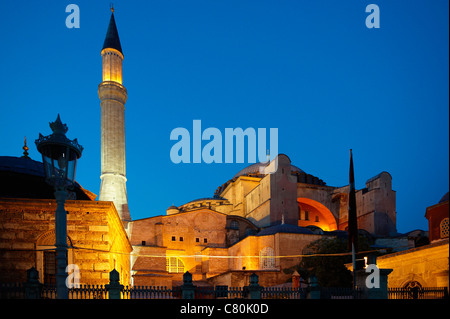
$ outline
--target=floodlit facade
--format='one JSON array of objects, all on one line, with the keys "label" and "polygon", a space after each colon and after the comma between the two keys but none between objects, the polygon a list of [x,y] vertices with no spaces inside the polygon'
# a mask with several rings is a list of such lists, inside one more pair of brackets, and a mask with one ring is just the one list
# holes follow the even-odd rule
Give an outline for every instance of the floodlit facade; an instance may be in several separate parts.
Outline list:
[{"label": "floodlit facade", "polygon": [[[181,283],[182,274],[187,271],[193,274],[193,279],[208,284],[232,285],[241,286],[248,284],[248,276],[255,271],[259,271],[260,281],[270,286],[285,282],[289,277],[283,270],[298,264],[307,245],[325,236],[346,236],[348,200],[348,187],[328,187],[324,181],[305,172],[292,164],[288,156],[280,154],[270,163],[257,163],[245,168],[217,189],[213,197],[194,200],[178,207],[172,206],[168,208],[165,215],[130,221],[129,229],[133,253],[131,268],[134,284],[141,285],[161,285],[170,286]],[[384,172],[366,182],[366,188],[357,192],[359,228],[372,236],[384,237],[396,232],[395,192],[391,188],[391,175]],[[271,173],[265,172],[275,161],[278,169]]]},{"label": "floodlit facade", "polygon": [[[131,220],[126,189],[125,126],[124,116],[127,92],[123,84],[122,68],[123,54],[113,12],[102,50],[102,80],[98,88],[101,111],[101,181],[99,197],[77,184],[66,202],[68,217],[68,263],[80,267],[80,284],[107,284],[111,269],[119,270],[121,284],[168,286],[181,285],[183,272],[189,271],[197,285],[247,286],[251,273],[258,273],[261,286],[271,286],[284,283],[291,277],[284,270],[299,264],[308,244],[325,237],[346,238],[348,223],[348,200],[349,186],[330,186],[322,179],[306,172],[293,164],[286,154],[278,154],[272,162],[249,165],[211,192],[212,196],[194,200],[179,206],[171,206],[160,215],[136,220]],[[44,182],[42,164],[25,156],[21,157],[0,156],[0,282],[24,281],[27,269],[34,267],[39,269],[41,283],[53,283],[56,269],[54,250],[54,213],[56,205],[51,187]],[[357,216],[359,232],[390,247],[403,246],[414,248],[412,236],[398,237],[396,222],[396,191],[392,189],[392,176],[384,171],[366,181],[365,188],[356,191]],[[432,243],[428,250],[422,248],[411,252],[412,256],[401,252],[394,256],[379,258],[381,267],[394,269],[392,283],[403,285],[406,279],[395,270],[396,265],[410,262],[422,266],[408,270],[407,276],[414,276],[430,265],[417,262],[448,250],[448,196],[447,202],[427,208]],[[423,275],[423,284],[441,285],[448,274],[448,257],[445,271],[445,259],[438,259],[442,266],[436,272]]]}]

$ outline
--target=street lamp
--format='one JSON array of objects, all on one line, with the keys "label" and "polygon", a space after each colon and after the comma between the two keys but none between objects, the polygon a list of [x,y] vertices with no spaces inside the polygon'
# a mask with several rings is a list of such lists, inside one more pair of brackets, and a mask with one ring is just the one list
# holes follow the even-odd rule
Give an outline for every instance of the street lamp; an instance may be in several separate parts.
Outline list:
[{"label": "street lamp", "polygon": [[57,206],[55,217],[56,257],[57,263],[56,286],[58,299],[68,299],[68,289],[66,284],[67,272],[66,274],[67,258],[67,214],[64,208],[64,204],[67,196],[67,189],[71,188],[74,182],[77,159],[81,157],[83,147],[79,145],[77,139],[69,140],[65,135],[68,129],[66,124],[62,123],[58,113],[56,121],[49,124],[54,133],[46,137],[39,133],[39,138],[35,142],[38,150],[42,155],[46,182],[54,187]]}]

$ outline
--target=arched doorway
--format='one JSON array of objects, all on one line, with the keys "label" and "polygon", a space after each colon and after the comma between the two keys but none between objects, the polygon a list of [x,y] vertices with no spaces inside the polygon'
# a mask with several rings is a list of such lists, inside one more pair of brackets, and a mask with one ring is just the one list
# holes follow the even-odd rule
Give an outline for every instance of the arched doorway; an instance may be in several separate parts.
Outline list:
[{"label": "arched doorway", "polygon": [[337,230],[337,226],[336,219],[327,207],[320,203],[314,200],[306,198],[297,198],[298,206],[298,225],[303,227],[310,226],[315,226],[320,228],[324,231],[330,231]]},{"label": "arched doorway", "polygon": [[[56,242],[55,230],[51,230],[46,232],[39,236],[36,242],[36,267],[39,273],[39,281],[45,284],[54,285],[56,282],[56,274],[57,268],[56,255],[56,251],[55,240]],[[68,247],[66,264],[68,265],[74,263],[73,258],[73,246],[71,238],[67,235],[67,245]]]}]

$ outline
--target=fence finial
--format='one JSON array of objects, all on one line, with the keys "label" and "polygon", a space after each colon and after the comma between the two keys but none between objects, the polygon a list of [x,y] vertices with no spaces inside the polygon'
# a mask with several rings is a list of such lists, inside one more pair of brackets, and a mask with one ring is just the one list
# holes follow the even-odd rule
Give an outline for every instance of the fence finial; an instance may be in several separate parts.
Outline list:
[{"label": "fence finial", "polygon": [[250,299],[261,299],[261,291],[263,287],[262,288],[259,284],[259,277],[254,272],[251,276],[250,274],[249,283],[249,288],[248,286],[249,294]]},{"label": "fence finial", "polygon": [[183,275],[183,285],[181,286],[182,294],[182,298],[185,299],[195,299],[195,292],[196,286],[193,285],[192,280],[192,274],[187,271]]},{"label": "fence finial", "polygon": [[26,299],[39,299],[43,285],[39,282],[39,273],[37,269],[33,267],[27,270],[27,280],[24,284],[25,294]]},{"label": "fence finial", "polygon": [[109,299],[121,299],[121,291],[123,290],[124,286],[120,284],[120,275],[118,271],[114,269],[110,272],[109,278],[110,276],[110,283],[106,285],[105,286],[105,287],[109,294]]}]

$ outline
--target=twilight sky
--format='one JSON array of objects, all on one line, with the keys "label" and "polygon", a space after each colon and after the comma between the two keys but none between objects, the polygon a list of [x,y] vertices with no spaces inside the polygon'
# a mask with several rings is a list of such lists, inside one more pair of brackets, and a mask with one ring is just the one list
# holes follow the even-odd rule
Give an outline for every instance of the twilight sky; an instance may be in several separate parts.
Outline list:
[{"label": "twilight sky", "polygon": [[[115,17],[124,54],[124,85],[127,89],[126,118],[127,184],[129,205],[132,218],[137,219],[163,214],[169,205],[181,205],[195,199],[212,196],[216,188],[249,164],[173,164],[170,159],[170,150],[175,143],[169,139],[172,129],[183,127],[192,132],[193,120],[201,120],[202,128],[215,127],[224,134],[226,128],[278,128],[278,149],[289,156],[293,164],[325,181],[330,186],[348,185],[349,149],[353,149],[357,189],[365,187],[365,181],[383,171],[387,171],[393,176],[393,189],[397,191],[397,227],[399,232],[428,228],[424,216],[426,207],[435,204],[449,189],[449,67],[448,0],[382,1],[217,0],[125,1],[114,1]],[[55,120],[58,113],[69,128],[67,136],[72,139],[76,137],[85,149],[78,165],[76,180],[84,187],[98,194],[100,185],[100,103],[96,90],[101,80],[101,51],[110,16],[110,1],[46,1],[0,1],[0,27],[2,34],[0,55],[1,71],[0,156],[21,156],[24,136],[28,138],[31,158],[41,160],[34,143],[40,132],[45,135],[52,133],[47,123]],[[367,29],[365,8],[372,2],[380,7],[380,29]],[[80,11],[80,28],[67,29],[65,7],[71,3],[78,4]]]}]

